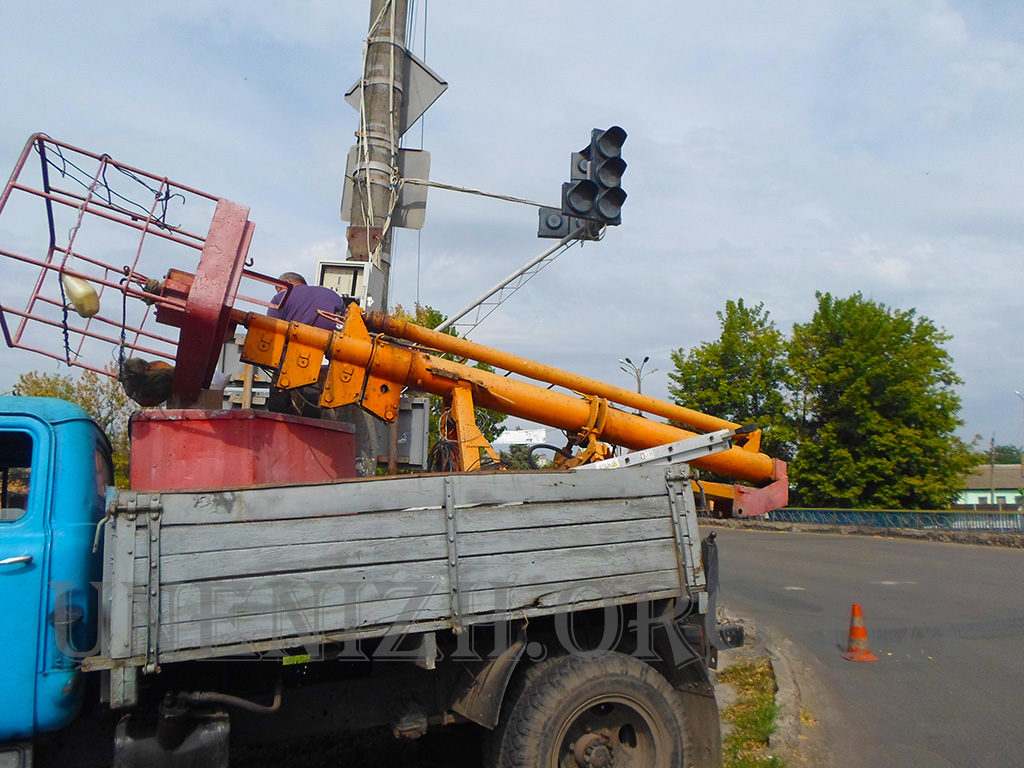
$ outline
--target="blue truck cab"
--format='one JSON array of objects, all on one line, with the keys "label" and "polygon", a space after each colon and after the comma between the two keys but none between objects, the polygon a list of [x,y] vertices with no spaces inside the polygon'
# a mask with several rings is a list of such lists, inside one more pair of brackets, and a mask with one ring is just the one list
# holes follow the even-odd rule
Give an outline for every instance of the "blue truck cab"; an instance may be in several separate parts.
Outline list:
[{"label": "blue truck cab", "polygon": [[0,398],[0,615],[3,621],[4,660],[0,667],[0,689],[5,693],[0,711],[0,743],[32,738],[36,734],[61,728],[76,717],[84,695],[81,660],[93,650],[98,625],[96,589],[101,573],[100,555],[92,552],[95,529],[104,514],[107,487],[112,485],[110,442],[84,409],[68,402],[49,398],[5,396]]}]

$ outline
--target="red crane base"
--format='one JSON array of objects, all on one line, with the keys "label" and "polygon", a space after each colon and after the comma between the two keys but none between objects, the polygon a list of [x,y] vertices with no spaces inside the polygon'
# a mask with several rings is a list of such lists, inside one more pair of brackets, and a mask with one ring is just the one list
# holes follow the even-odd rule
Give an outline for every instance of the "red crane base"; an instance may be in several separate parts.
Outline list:
[{"label": "red crane base", "polygon": [[323,482],[356,477],[354,429],[351,424],[249,410],[213,411],[189,410],[146,410],[135,413],[130,424],[131,443],[130,484],[132,489],[149,491],[223,489],[229,487]]}]

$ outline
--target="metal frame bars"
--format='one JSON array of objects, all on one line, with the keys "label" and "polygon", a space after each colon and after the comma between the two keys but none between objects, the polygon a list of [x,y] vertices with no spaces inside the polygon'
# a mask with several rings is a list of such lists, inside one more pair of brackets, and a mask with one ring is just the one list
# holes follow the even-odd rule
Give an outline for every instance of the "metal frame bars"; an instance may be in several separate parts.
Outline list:
[{"label": "metal frame bars", "polygon": [[[0,225],[17,240],[31,243],[32,254],[21,244],[10,250],[0,243],[0,256],[29,268],[6,285],[6,298],[0,306],[0,322],[7,344],[98,373],[116,375],[96,352],[96,345],[114,346],[118,361],[133,353],[177,363],[175,392],[193,397],[207,382],[235,301],[267,308],[269,301],[248,294],[262,294],[261,290],[238,291],[242,280],[278,287],[275,279],[247,269],[246,255],[253,232],[246,207],[99,154],[36,133],[28,140],[0,197]],[[83,280],[95,290],[101,312],[88,317],[77,315],[62,284],[65,277]],[[187,292],[164,291],[160,296],[144,289],[151,278],[162,278],[170,268],[181,268],[196,275]],[[161,333],[152,327],[153,321],[181,327],[181,335]],[[28,292],[22,309],[12,307],[11,294],[18,289]],[[39,157],[38,173],[30,172],[32,155]],[[63,344],[53,341],[53,329],[64,335]],[[179,360],[178,347],[189,351]]]}]

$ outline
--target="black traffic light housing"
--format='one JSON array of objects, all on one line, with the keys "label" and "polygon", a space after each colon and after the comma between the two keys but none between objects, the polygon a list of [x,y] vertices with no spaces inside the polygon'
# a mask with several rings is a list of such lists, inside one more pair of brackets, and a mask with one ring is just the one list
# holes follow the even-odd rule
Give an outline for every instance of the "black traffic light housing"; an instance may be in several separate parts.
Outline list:
[{"label": "black traffic light housing", "polygon": [[560,210],[553,208],[542,207],[538,209],[539,216],[538,237],[543,238],[560,238],[567,237],[570,233],[570,217],[563,214]]},{"label": "black traffic light housing", "polygon": [[556,208],[542,207],[538,209],[539,215],[538,238],[565,238],[573,232],[578,232],[575,239],[582,240],[598,240],[601,228],[599,224],[566,215]]},{"label": "black traffic light housing", "polygon": [[627,196],[620,183],[627,166],[620,153],[627,136],[626,131],[617,125],[604,130],[592,129],[590,143],[579,152],[571,153],[570,180],[562,185],[561,209],[540,208],[538,234],[542,238],[564,238],[577,231],[577,239],[598,240],[602,227],[621,224],[621,208]]},{"label": "black traffic light housing", "polygon": [[607,225],[617,225],[621,223],[621,208],[627,196],[621,185],[621,180],[627,166],[621,155],[621,149],[627,136],[626,131],[617,125],[604,130],[596,129],[592,131],[590,145],[571,156],[570,181],[563,184],[561,209],[563,214]]}]

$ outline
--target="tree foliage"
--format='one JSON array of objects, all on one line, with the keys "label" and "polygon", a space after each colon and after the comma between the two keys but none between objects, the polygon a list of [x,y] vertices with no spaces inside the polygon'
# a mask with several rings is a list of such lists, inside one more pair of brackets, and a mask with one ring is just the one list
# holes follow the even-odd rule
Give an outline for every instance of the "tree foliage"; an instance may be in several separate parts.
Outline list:
[{"label": "tree foliage", "polygon": [[[999,464],[1012,464],[1021,463],[1024,453],[1024,449],[1016,445],[1009,444],[1005,445],[995,445],[991,452],[993,462]],[[986,452],[977,463],[984,463],[990,460],[989,452]]]},{"label": "tree foliage", "polygon": [[508,446],[508,450],[500,452],[500,457],[504,466],[513,470],[532,470],[536,468],[530,463],[529,454],[529,445],[513,444]]},{"label": "tree foliage", "polygon": [[[393,316],[431,329],[435,328],[447,319],[444,314],[430,306],[416,303],[412,312],[400,305],[395,306],[390,312]],[[507,416],[503,413],[483,408],[474,408],[475,420],[485,439],[491,442],[502,432],[501,424]],[[443,404],[441,397],[430,395],[429,449],[432,455],[438,442]],[[478,362],[474,367],[482,370],[493,371],[493,367]],[[449,335],[459,337],[454,328],[449,327],[443,332]],[[450,360],[452,355],[443,355]]]},{"label": "tree foliage", "polygon": [[[767,454],[789,460],[794,502],[810,506],[932,508],[948,505],[959,489],[965,473],[978,459],[953,432],[961,425],[956,385],[960,383],[944,345],[950,337],[913,310],[895,310],[856,294],[841,300],[819,292],[817,310],[809,322],[795,325],[790,340],[779,331],[762,304],[748,306],[743,300],[729,301],[718,315],[721,326],[719,338],[688,350],[674,350],[670,390],[674,402],[740,423],[752,422],[766,428],[762,446]],[[998,455],[1015,462],[1021,456],[1009,446]]]},{"label": "tree foliage", "polygon": [[[16,393],[23,396],[54,397],[78,404],[87,411],[108,436],[112,445],[115,482],[120,487],[127,487],[129,450],[128,419],[136,407],[126,396],[120,384],[115,377],[101,375],[85,369],[78,377],[67,374],[49,374],[33,371],[20,375],[14,388]],[[109,369],[113,373],[113,363]]]},{"label": "tree foliage", "polygon": [[960,383],[944,344],[950,337],[926,318],[917,316],[914,310],[895,310],[856,294],[843,300],[818,292],[818,307],[810,322],[794,326],[789,361],[801,396],[798,423],[799,449],[791,469],[801,504],[854,507],[931,508],[947,505],[959,489],[961,477],[973,463],[969,448],[953,434],[959,421],[960,400],[953,388]]},{"label": "tree foliage", "polygon": [[726,302],[725,310],[717,313],[721,327],[719,338],[689,350],[677,349],[670,354],[675,368],[669,375],[669,393],[675,403],[741,424],[755,423],[763,429],[762,447],[768,454],[786,460],[791,456],[793,433],[787,407],[788,372],[787,361],[787,342],[761,303],[750,307],[742,299]]}]

